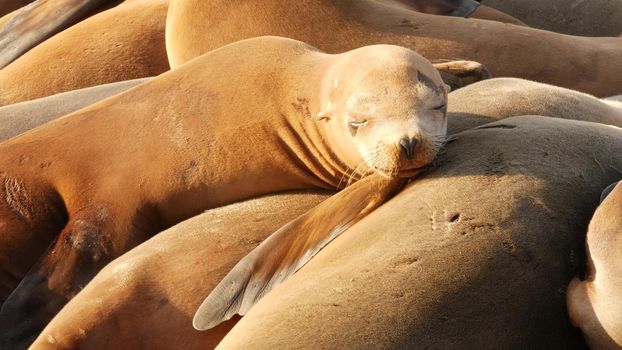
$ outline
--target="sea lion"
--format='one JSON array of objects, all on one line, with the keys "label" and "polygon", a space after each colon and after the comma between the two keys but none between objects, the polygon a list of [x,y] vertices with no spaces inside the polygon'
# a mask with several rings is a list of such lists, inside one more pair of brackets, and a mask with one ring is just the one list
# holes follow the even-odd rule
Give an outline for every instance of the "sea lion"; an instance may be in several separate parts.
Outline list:
[{"label": "sea lion", "polygon": [[451,92],[448,97],[448,112],[452,121],[449,125],[448,132],[450,134],[489,122],[514,116],[527,115],[539,115],[560,118],[594,122],[622,127],[622,109],[607,101],[584,93],[537,82],[514,78],[495,78],[470,85],[462,89]]},{"label": "sea lion", "polygon": [[406,349],[415,348],[584,348],[580,334],[571,325],[566,315],[564,290],[576,271],[585,229],[602,188],[619,176],[622,168],[622,129],[598,124],[541,117],[516,117],[495,122],[455,135],[431,170],[412,183],[399,194],[336,239],[296,274],[263,298],[229,333],[219,345],[218,349],[275,349],[285,344],[292,348]]},{"label": "sea lion", "polygon": [[[370,46],[335,55],[326,54],[296,40],[269,37],[252,39],[229,45],[123,93],[0,144],[0,164],[6,195],[0,206],[2,261],[12,262],[0,268],[3,298],[22,280],[1,307],[0,328],[10,330],[3,335],[5,347],[27,345],[46,322],[106,263],[156,233],[206,209],[271,192],[310,188],[337,188],[373,172],[391,177],[409,177],[433,160],[445,137],[446,87],[431,63],[409,49],[388,45]],[[354,202],[346,210],[365,210],[366,203]],[[25,274],[54,238],[44,257]],[[297,254],[286,260],[297,264]]]},{"label": "sea lion", "polygon": [[593,0],[589,1],[557,0],[532,1],[516,0],[482,0],[482,5],[497,9],[522,21],[529,25],[534,27],[566,34],[594,37],[612,37],[622,35],[622,19],[619,15],[622,11],[622,0]]},{"label": "sea lion", "polygon": [[35,100],[23,102],[11,105],[0,107],[0,141],[3,141],[52,120],[65,115],[102,100],[113,95],[120,93],[147,80],[149,78],[144,78],[107,84],[71,91],[50,96]]},{"label": "sea lion", "polygon": [[87,87],[120,81],[155,76],[169,69],[164,44],[164,23],[168,4],[168,0],[132,0],[93,16],[79,23],[38,45],[0,71],[0,105],[6,105]]},{"label": "sea lion", "polygon": [[235,264],[272,232],[328,197],[333,192],[325,191],[270,195],[210,210],[160,233],[113,261],[100,271],[97,276],[60,311],[37,338],[29,349],[67,348],[107,349],[213,349],[236,321],[231,321],[208,332],[197,332],[192,326],[192,317],[205,296],[205,291],[213,288]]},{"label": "sea lion", "polygon": [[586,248],[588,256],[586,276],[582,281],[578,278],[573,279],[569,285],[567,293],[568,313],[573,324],[581,329],[591,349],[622,349],[622,300],[620,294],[622,287],[622,260],[619,255],[622,248],[622,185],[615,183],[606,188],[601,197],[602,202],[595,212],[587,231]]},{"label": "sea lion", "polygon": [[[495,77],[511,76],[544,82],[589,93],[598,96],[612,95],[622,91],[622,73],[610,63],[622,61],[622,38],[588,38],[567,36],[525,27],[513,26],[498,22],[429,15],[398,8],[373,0],[311,0],[288,3],[286,7],[279,0],[256,0],[241,4],[223,0],[206,1],[200,0],[171,0],[167,17],[166,34],[167,53],[171,67],[175,67],[207,51],[230,42],[258,35],[276,35],[289,37],[309,43],[327,52],[336,52],[374,43],[395,44],[413,49],[429,59],[457,58],[479,62],[486,66]],[[300,25],[300,18],[304,18],[304,26]]]}]

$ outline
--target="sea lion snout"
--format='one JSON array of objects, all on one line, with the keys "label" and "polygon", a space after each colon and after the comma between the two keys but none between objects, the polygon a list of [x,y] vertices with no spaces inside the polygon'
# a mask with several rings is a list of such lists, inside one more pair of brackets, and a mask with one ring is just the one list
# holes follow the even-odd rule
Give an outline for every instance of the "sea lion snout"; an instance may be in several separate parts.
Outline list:
[{"label": "sea lion snout", "polygon": [[403,137],[399,142],[399,144],[401,148],[401,150],[405,155],[408,160],[412,160],[414,158],[416,146],[417,144],[417,138]]}]

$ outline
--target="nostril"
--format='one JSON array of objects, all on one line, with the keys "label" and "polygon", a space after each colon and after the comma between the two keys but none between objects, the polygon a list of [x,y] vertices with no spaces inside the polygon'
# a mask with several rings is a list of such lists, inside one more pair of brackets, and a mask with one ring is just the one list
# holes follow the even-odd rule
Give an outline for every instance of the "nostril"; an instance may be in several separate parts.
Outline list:
[{"label": "nostril", "polygon": [[413,159],[417,142],[418,141],[414,138],[406,138],[406,137],[401,139],[399,143],[407,158],[409,159]]}]

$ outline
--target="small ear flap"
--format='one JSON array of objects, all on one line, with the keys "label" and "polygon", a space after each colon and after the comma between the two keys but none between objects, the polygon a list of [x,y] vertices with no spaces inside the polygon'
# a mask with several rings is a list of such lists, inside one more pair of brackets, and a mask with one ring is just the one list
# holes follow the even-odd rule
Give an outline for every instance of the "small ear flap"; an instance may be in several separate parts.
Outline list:
[{"label": "small ear flap", "polygon": [[452,91],[452,90],[451,86],[447,84],[444,84],[444,89],[445,87],[446,93],[448,93]]},{"label": "small ear flap", "polygon": [[97,6],[107,1],[105,0],[81,0],[59,1],[44,1],[39,0],[33,2],[19,10],[5,25],[0,33],[0,69],[4,67],[43,41],[71,25],[79,19],[86,13]]},{"label": "small ear flap", "polygon": [[314,208],[281,228],[270,236],[237,264],[216,287],[203,302],[194,316],[193,325],[196,330],[206,330],[214,327],[236,314],[244,315],[257,301],[303,266],[319,251],[336,237],[392,197],[405,185],[405,179],[395,178],[386,178],[381,175],[371,175],[346,188]]},{"label": "small ear flap", "polygon": [[325,120],[330,120],[330,112],[321,111],[323,112],[319,112],[316,116],[316,118],[318,121]]}]

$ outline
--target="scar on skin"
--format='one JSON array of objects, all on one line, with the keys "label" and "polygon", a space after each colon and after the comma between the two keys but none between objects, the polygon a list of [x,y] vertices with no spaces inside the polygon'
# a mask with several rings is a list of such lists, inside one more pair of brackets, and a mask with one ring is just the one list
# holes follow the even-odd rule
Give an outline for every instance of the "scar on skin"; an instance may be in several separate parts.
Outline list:
[{"label": "scar on skin", "polygon": [[3,177],[3,185],[5,197],[5,200],[10,209],[27,219],[30,219],[32,215],[32,202],[22,182],[16,179],[4,176]]}]

